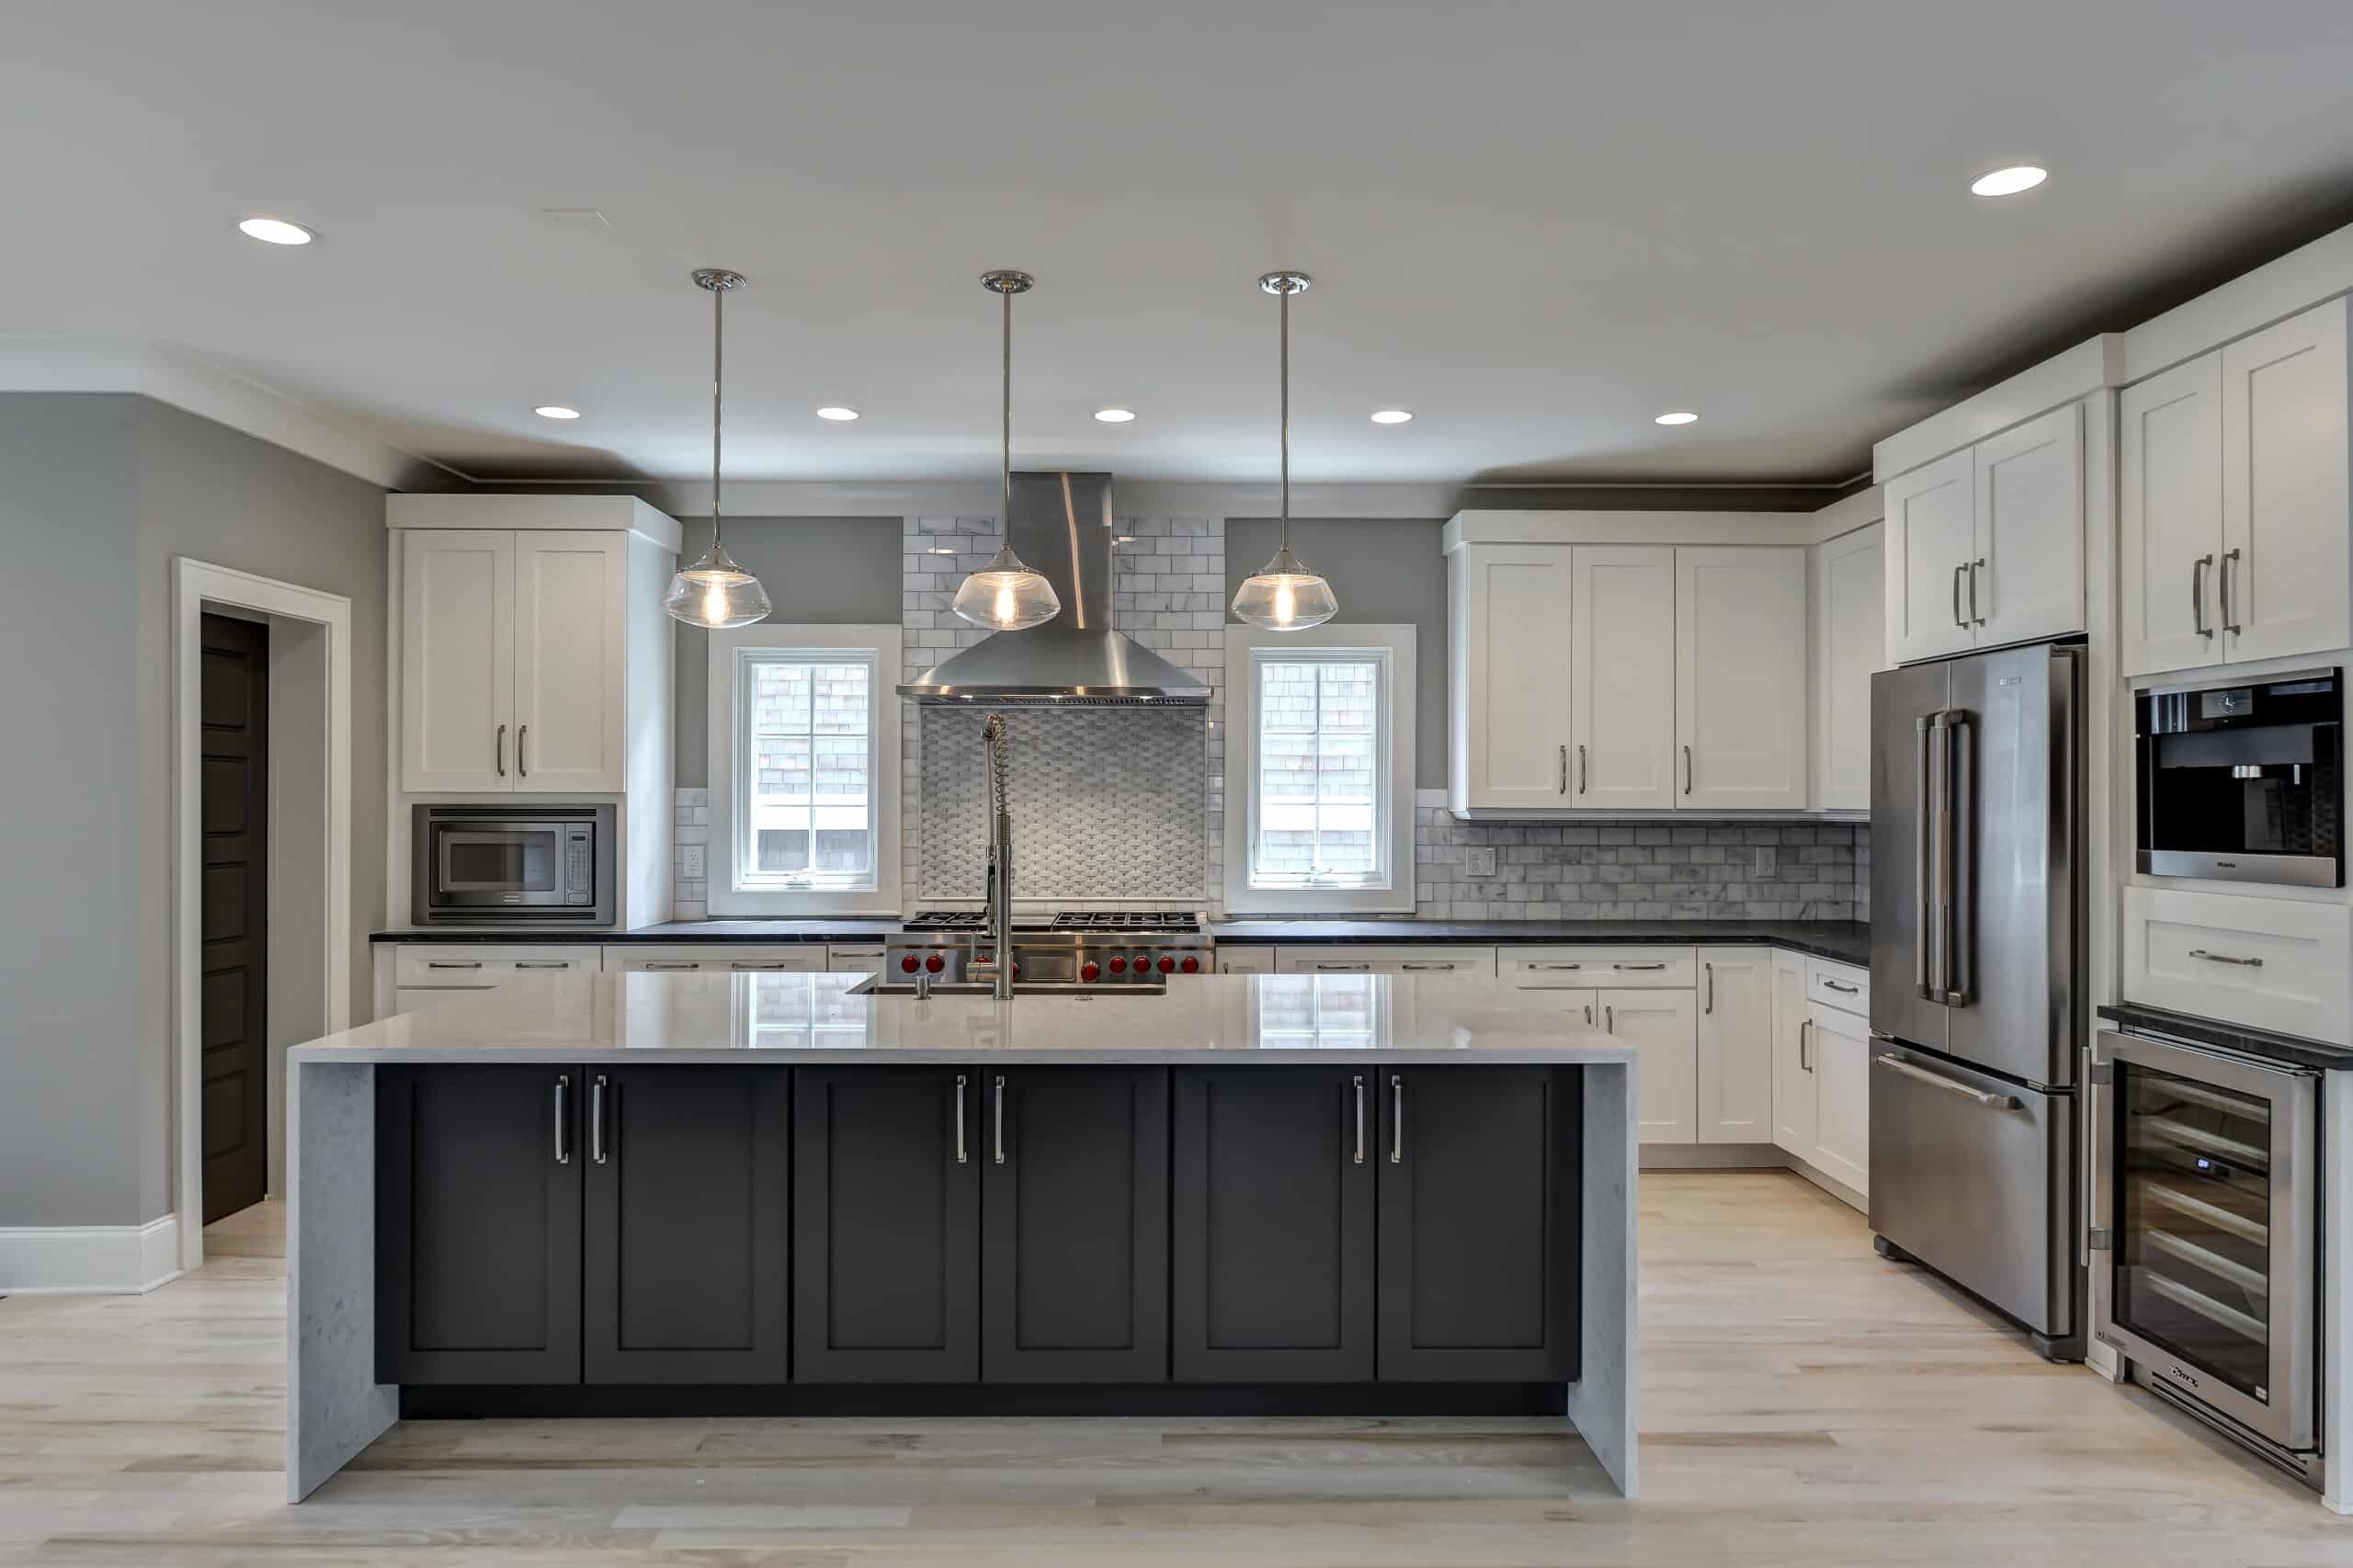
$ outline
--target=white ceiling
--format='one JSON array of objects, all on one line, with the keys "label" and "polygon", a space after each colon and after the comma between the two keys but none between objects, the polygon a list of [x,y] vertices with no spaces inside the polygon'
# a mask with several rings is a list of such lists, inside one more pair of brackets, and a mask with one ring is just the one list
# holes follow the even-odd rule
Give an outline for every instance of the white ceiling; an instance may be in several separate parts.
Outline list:
[{"label": "white ceiling", "polygon": [[[401,447],[488,478],[690,477],[708,467],[708,301],[688,269],[730,265],[752,280],[729,304],[731,478],[981,478],[995,465],[997,319],[978,273],[1015,265],[1040,280],[1016,306],[1016,460],[1109,467],[1131,478],[1259,479],[1273,468],[1276,305],[1254,278],[1278,264],[1316,276],[1294,311],[1294,472],[1304,480],[1840,481],[1866,468],[1870,442],[2091,331],[2122,325],[2353,216],[2353,7],[2339,0],[2028,0],[1566,4],[874,0],[824,6],[722,0],[675,6],[606,0],[405,0],[370,5],[11,0],[0,85],[9,242],[0,247],[0,333],[172,342]],[[1969,196],[1973,175],[2021,160],[2052,168],[2047,187],[2001,202]],[[256,245],[232,227],[248,212],[299,220],[322,236],[300,251]],[[540,211],[600,208],[609,228],[562,227]],[[529,412],[553,401],[586,415],[561,427]],[[835,402],[865,411],[848,426],[812,417]],[[1108,403],[1142,415],[1117,428],[1088,417]],[[1702,421],[1665,430],[1651,415],[1687,406]],[[1383,428],[1364,415],[1394,404],[1419,417]]]}]

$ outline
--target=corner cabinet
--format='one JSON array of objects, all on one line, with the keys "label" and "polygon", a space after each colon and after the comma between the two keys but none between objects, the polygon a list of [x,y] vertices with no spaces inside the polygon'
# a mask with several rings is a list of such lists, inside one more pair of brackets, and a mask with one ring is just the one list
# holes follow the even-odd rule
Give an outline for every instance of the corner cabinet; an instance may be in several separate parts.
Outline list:
[{"label": "corner cabinet", "polygon": [[1886,664],[1884,525],[1874,524],[1826,542],[1813,551],[1813,806],[1819,810],[1864,812],[1870,809],[1870,680]]}]

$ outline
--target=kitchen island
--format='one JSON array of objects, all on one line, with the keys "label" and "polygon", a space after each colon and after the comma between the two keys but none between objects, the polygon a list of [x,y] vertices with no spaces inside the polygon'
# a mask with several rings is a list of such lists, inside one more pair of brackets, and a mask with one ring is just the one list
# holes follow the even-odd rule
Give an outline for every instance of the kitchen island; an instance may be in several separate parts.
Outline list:
[{"label": "kitchen island", "polygon": [[290,1052],[288,1490],[299,1501],[404,1415],[1563,1415],[1628,1496],[1634,1493],[1634,1051],[1492,979],[1369,975],[1199,976],[1120,994],[879,994],[865,974],[555,975],[333,1035]]}]

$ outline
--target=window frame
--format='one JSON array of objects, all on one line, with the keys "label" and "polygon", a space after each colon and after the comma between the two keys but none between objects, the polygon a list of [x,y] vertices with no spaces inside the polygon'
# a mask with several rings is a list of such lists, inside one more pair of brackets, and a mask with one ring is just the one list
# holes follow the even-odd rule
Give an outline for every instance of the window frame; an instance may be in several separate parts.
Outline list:
[{"label": "window frame", "polygon": [[[1414,836],[1416,628],[1410,624],[1329,624],[1303,631],[1275,631],[1238,623],[1226,626],[1225,705],[1229,780],[1223,835],[1224,909],[1231,914],[1411,913],[1415,904]],[[1385,859],[1385,884],[1326,883],[1284,879],[1260,883],[1254,875],[1260,799],[1257,672],[1262,662],[1287,654],[1312,656],[1316,662],[1351,660],[1376,665],[1376,742],[1374,752],[1377,859]]]},{"label": "window frame", "polygon": [[[903,661],[901,627],[890,624],[797,624],[763,622],[708,632],[707,732],[710,808],[705,858],[706,908],[713,916],[895,915],[899,903],[902,716],[895,688]],[[750,754],[745,702],[754,665],[781,658],[817,662],[869,662],[873,673],[870,758],[874,842],[872,886],[789,888],[738,885],[742,861],[739,842],[747,784],[742,767]]]}]

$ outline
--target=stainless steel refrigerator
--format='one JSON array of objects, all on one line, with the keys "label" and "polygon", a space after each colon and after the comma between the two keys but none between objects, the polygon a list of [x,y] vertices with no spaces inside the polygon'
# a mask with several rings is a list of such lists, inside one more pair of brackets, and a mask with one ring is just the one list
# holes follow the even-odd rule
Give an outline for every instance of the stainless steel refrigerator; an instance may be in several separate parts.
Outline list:
[{"label": "stainless steel refrigerator", "polygon": [[2079,1077],[2083,887],[2082,649],[2038,644],[1879,673],[1872,682],[1870,1221],[1881,1254],[1926,1265],[2018,1323],[2046,1357],[2080,1360],[2085,1336],[2084,1274],[2079,1262]]}]

